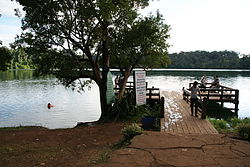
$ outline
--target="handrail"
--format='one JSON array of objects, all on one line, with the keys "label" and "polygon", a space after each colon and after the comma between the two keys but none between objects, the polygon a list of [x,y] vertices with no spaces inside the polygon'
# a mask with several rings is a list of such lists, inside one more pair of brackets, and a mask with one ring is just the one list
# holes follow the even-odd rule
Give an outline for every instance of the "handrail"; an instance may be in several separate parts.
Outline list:
[{"label": "handrail", "polygon": [[[200,102],[202,107],[200,110],[202,114],[202,118],[205,118],[204,114],[206,114],[206,111],[207,101],[211,101],[220,102],[223,107],[223,103],[226,102],[234,103],[235,107],[231,110],[235,110],[236,115],[238,115],[239,94],[239,90],[220,85],[220,88],[200,88],[201,93],[201,97],[203,97],[203,99],[199,99],[199,103]],[[184,87],[183,88],[183,99],[187,101],[188,102],[190,101],[189,97],[191,93],[190,92],[189,90]],[[193,84],[191,83],[189,83],[189,86]],[[216,98],[209,98],[211,97],[218,97]]]},{"label": "handrail", "polygon": [[[234,90],[238,90],[236,89],[235,89],[221,85],[220,84],[218,88],[213,88],[216,89],[222,89],[227,88],[225,89],[229,91]],[[191,87],[193,84],[194,83],[189,83],[189,87]],[[210,85],[211,86],[212,83],[206,83],[206,85]],[[201,83],[198,83],[198,85],[201,85]],[[211,87],[206,87],[206,88],[210,88]]]}]

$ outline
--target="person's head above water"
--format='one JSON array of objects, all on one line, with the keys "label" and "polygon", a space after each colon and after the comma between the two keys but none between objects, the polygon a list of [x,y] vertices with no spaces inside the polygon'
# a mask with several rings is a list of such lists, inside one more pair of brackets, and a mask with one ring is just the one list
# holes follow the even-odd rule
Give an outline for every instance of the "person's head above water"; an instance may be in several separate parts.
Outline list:
[{"label": "person's head above water", "polygon": [[47,106],[49,110],[52,106],[49,102],[47,105]]}]

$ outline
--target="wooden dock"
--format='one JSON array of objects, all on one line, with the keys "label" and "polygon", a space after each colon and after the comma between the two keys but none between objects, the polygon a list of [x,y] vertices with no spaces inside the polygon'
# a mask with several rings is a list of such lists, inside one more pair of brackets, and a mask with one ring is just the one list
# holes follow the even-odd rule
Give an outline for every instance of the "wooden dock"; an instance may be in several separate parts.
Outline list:
[{"label": "wooden dock", "polygon": [[165,99],[165,109],[164,118],[161,119],[161,131],[163,132],[183,134],[218,134],[217,130],[214,128],[208,120],[199,118],[202,116],[197,117],[191,116],[190,107],[188,103],[187,104],[185,100],[183,100],[182,92],[172,91],[171,92],[167,91],[162,91],[161,94]]},{"label": "wooden dock", "polygon": [[[231,88],[221,85],[217,88],[210,88],[211,84],[212,83],[207,83],[207,86],[209,87],[204,88],[200,88],[201,94],[201,98],[203,99],[199,99],[199,103],[200,101],[201,105],[203,108],[200,108],[200,110],[203,114],[204,119],[206,116],[206,106],[208,101],[211,101],[216,102],[221,104],[221,107],[234,111],[234,112],[237,116],[238,114],[239,107],[238,109],[239,103],[239,91],[240,90]],[[186,100],[188,103],[190,99],[190,91],[186,88],[183,87],[183,99],[187,99]],[[224,103],[230,103],[234,104],[234,108],[228,108],[224,106]],[[193,83],[189,83],[189,88],[191,87]],[[203,110],[205,111],[202,111]]]}]

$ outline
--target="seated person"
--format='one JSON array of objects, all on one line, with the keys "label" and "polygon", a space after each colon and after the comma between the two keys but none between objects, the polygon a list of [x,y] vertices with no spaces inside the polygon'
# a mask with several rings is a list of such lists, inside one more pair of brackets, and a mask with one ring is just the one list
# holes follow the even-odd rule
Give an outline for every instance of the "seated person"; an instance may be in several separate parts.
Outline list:
[{"label": "seated person", "polygon": [[199,87],[202,88],[206,88],[207,78],[206,76],[202,76],[201,81],[201,83]]},{"label": "seated person", "polygon": [[218,76],[216,76],[215,75],[214,80],[211,84],[210,88],[219,88],[220,87],[219,80]]}]

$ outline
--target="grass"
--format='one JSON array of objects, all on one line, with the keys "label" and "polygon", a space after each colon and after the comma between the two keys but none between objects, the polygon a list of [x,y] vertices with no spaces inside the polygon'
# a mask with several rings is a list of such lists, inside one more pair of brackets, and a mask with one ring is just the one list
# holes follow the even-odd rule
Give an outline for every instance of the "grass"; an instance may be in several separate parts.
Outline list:
[{"label": "grass", "polygon": [[11,127],[0,127],[0,131],[7,131],[12,130],[10,131],[14,130],[19,131],[20,130],[35,129],[47,129],[47,128],[40,126],[25,126],[19,125],[21,126]]},{"label": "grass", "polygon": [[121,130],[121,134],[123,135],[123,139],[122,140],[107,148],[102,151],[98,156],[98,157],[93,159],[89,161],[89,163],[94,164],[103,163],[107,162],[110,158],[112,152],[116,149],[122,148],[125,147],[131,143],[131,139],[134,137],[143,133],[143,129],[137,124],[136,123],[132,123],[132,124],[125,127]]},{"label": "grass", "polygon": [[217,130],[220,133],[232,133],[238,136],[239,138],[250,141],[250,118],[241,118],[233,117],[233,118],[226,120],[222,120],[218,119],[208,118],[208,119]]},{"label": "grass", "polygon": [[91,164],[98,164],[107,162],[110,158],[111,154],[114,149],[110,148],[105,148],[98,156],[94,158],[89,160],[88,163]]}]

